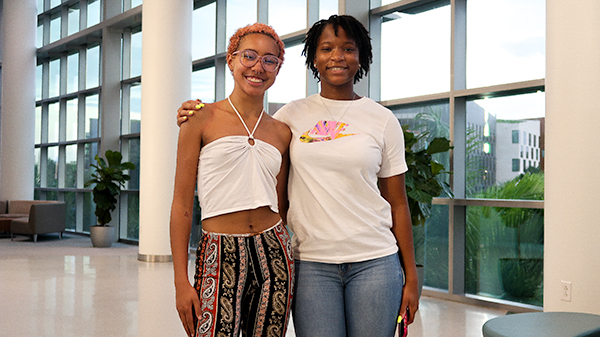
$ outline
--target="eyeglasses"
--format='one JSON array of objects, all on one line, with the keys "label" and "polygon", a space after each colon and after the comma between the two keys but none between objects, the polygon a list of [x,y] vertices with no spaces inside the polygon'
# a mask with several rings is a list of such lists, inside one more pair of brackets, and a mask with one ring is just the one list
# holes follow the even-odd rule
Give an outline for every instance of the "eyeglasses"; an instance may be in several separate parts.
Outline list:
[{"label": "eyeglasses", "polygon": [[275,56],[271,55],[259,56],[255,51],[246,49],[248,50],[235,51],[232,55],[240,54],[239,60],[241,64],[245,67],[251,68],[260,60],[263,68],[269,72],[274,72],[278,69],[282,62],[282,60]]}]

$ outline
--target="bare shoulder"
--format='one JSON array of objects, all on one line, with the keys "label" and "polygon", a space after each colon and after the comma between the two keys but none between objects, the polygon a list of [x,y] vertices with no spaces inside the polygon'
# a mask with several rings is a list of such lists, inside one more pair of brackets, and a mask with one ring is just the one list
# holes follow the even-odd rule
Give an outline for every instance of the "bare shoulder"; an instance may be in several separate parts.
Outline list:
[{"label": "bare shoulder", "polygon": [[180,129],[180,136],[189,139],[201,137],[204,141],[205,133],[211,130],[211,125],[214,125],[220,114],[218,112],[220,111],[219,102],[216,103],[210,103],[206,104],[200,109],[194,112],[194,114],[188,117],[186,122],[182,123]]},{"label": "bare shoulder", "polygon": [[271,122],[275,131],[278,135],[289,143],[289,141],[291,138],[291,131],[287,124],[284,123],[276,119],[269,115],[269,119]]}]

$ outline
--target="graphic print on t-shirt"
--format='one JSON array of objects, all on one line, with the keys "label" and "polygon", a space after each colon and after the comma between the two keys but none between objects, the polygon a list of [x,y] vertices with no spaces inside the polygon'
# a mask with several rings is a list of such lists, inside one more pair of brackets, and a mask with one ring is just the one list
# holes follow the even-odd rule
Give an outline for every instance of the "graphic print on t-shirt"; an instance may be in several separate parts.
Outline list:
[{"label": "graphic print on t-shirt", "polygon": [[323,120],[318,122],[311,130],[304,133],[300,136],[300,141],[306,143],[320,142],[334,140],[343,137],[349,136],[356,135],[356,133],[350,134],[344,134],[340,132],[345,131],[347,124],[342,122],[330,121]]}]

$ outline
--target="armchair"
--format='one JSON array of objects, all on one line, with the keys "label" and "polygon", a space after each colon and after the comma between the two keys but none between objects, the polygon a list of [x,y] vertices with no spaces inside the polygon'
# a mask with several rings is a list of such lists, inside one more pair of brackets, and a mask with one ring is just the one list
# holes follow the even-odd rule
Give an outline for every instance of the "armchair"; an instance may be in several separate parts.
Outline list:
[{"label": "armchair", "polygon": [[58,232],[60,240],[62,237],[62,232],[65,231],[66,211],[66,205],[64,202],[48,201],[9,201],[9,212],[14,208],[19,208],[23,212],[22,207],[29,206],[28,212],[28,216],[12,220],[10,226],[11,240],[13,240],[15,234],[20,235],[32,235],[35,243],[37,239],[38,234],[44,234]]}]

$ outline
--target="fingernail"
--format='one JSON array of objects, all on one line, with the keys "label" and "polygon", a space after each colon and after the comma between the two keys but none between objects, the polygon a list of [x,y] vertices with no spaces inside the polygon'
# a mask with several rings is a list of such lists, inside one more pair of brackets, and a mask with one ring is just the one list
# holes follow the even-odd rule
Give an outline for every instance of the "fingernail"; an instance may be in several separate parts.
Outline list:
[{"label": "fingernail", "polygon": [[194,114],[194,111],[192,110],[190,110],[189,113],[190,116]]},{"label": "fingernail", "polygon": [[200,109],[204,107],[204,104],[202,103],[198,104],[194,107],[197,109]]},{"label": "fingernail", "polygon": [[182,118],[183,120],[187,120],[187,116],[183,116]]}]

